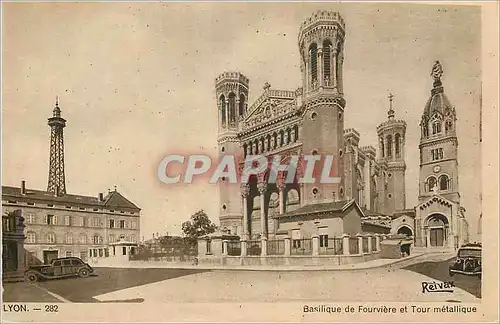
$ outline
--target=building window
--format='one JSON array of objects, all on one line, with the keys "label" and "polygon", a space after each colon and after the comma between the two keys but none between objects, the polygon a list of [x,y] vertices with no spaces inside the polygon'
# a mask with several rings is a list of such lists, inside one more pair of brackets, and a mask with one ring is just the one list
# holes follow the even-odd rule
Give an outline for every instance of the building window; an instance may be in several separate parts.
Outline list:
[{"label": "building window", "polygon": [[93,244],[102,244],[102,237],[100,235],[96,234],[93,237]]},{"label": "building window", "polygon": [[100,227],[101,223],[100,224],[100,219],[98,217],[94,217],[92,221],[92,226],[95,227]]},{"label": "building window", "polygon": [[395,136],[395,154],[396,158],[399,158],[401,155],[401,137],[399,133],[398,132]]},{"label": "building window", "polygon": [[131,221],[131,227],[132,229],[136,229],[137,227],[137,223],[135,221]]},{"label": "building window", "polygon": [[66,233],[65,238],[65,243],[68,244],[73,244],[73,237],[71,233]]},{"label": "building window", "polygon": [[26,214],[26,222],[29,224],[35,224],[36,222],[36,218],[35,214],[31,213],[27,213],[29,214]]},{"label": "building window", "polygon": [[229,111],[229,119],[232,123],[233,122],[236,120],[236,96],[235,94],[231,92],[228,97]]},{"label": "building window", "polygon": [[328,235],[326,234],[322,234],[324,235],[319,235],[319,246],[322,247],[328,247]]},{"label": "building window", "polygon": [[52,244],[56,243],[56,237],[54,233],[48,233],[47,236],[47,243]]},{"label": "building window", "polygon": [[34,232],[27,232],[26,237],[26,243],[32,244],[36,243],[36,233]]},{"label": "building window", "polygon": [[66,257],[71,257],[72,256],[72,252],[71,251],[67,251],[66,253]]},{"label": "building window", "polygon": [[87,244],[87,238],[86,234],[80,234],[79,239],[80,244]]},{"label": "building window", "polygon": [[436,148],[438,149],[433,149],[431,150],[432,158],[433,161],[442,159],[444,158],[443,149],[444,148]]},{"label": "building window", "polygon": [[439,178],[439,186],[440,190],[448,190],[449,188],[449,180],[448,176],[444,175],[441,175]]},{"label": "building window", "polygon": [[87,252],[85,251],[81,251],[80,253],[80,257],[83,261],[87,261]]},{"label": "building window", "polygon": [[331,86],[331,50],[332,44],[329,40],[325,40],[323,43],[323,70],[324,70],[323,74],[324,76],[325,86]]},{"label": "building window", "polygon": [[225,125],[226,123],[226,103],[224,95],[221,95],[219,100],[220,104],[221,117],[221,121],[222,125]]},{"label": "building window", "polygon": [[136,242],[135,235],[130,235],[130,242],[134,242],[135,243]]},{"label": "building window", "polygon": [[447,120],[449,121],[446,121],[445,126],[445,131],[448,132],[452,130],[452,127],[453,125],[451,120]]},{"label": "building window", "polygon": [[387,154],[386,154],[388,158],[391,158],[392,156],[392,137],[391,135],[387,135],[386,139],[387,145],[386,143],[387,149],[386,147],[387,151]]},{"label": "building window", "polygon": [[123,228],[121,229],[125,228],[125,221],[124,220],[120,220],[120,227],[118,228]]},{"label": "building window", "polygon": [[87,220],[86,218],[82,216],[81,219],[81,225],[82,227],[86,227],[87,225]]},{"label": "building window", "polygon": [[65,218],[65,224],[66,226],[70,226],[72,225],[71,222],[71,217],[70,215],[66,215]]},{"label": "building window", "polygon": [[211,240],[207,240],[206,243],[206,254],[211,254]]},{"label": "building window", "polygon": [[109,228],[114,228],[115,226],[115,221],[112,219],[110,219],[109,222]]},{"label": "building window", "polygon": [[427,186],[427,191],[431,192],[436,185],[436,178],[434,177],[430,177],[427,181],[428,185]]},{"label": "building window", "polygon": [[110,234],[108,238],[109,242],[110,243],[114,243],[115,241],[115,235],[111,234]]},{"label": "building window", "polygon": [[46,220],[46,224],[49,225],[57,225],[57,216],[53,215],[47,215]]},{"label": "building window", "polygon": [[317,45],[316,43],[312,43],[309,49],[310,56],[311,80],[313,82],[317,81],[317,55],[318,57],[317,50]]},{"label": "building window", "polygon": [[126,247],[122,247],[122,254],[125,255],[126,255]]},{"label": "building window", "polygon": [[239,116],[243,116],[245,112],[245,96],[246,95],[240,94],[239,107]]},{"label": "building window", "polygon": [[437,122],[433,122],[432,127],[432,133],[433,135],[441,133],[441,122],[439,121],[435,121]]}]

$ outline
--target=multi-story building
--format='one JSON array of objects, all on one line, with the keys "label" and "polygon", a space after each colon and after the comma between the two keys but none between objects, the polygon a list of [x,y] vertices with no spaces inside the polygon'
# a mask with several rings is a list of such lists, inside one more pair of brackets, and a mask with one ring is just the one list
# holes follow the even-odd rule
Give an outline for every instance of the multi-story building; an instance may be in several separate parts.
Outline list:
[{"label": "multi-story building", "polygon": [[53,114],[49,121],[51,129],[50,162],[48,187],[46,191],[40,190],[28,189],[23,180],[20,187],[2,186],[2,211],[4,215],[13,211],[20,210],[24,219],[25,248],[28,262],[42,261],[47,262],[56,257],[76,256],[86,259],[90,257],[101,257],[109,254],[108,245],[119,240],[138,242],[140,233],[140,209],[116,190],[110,191],[105,195],[101,193],[95,196],[74,195],[66,193],[64,170],[63,130],[66,121],[61,117],[60,109],[57,102]]}]

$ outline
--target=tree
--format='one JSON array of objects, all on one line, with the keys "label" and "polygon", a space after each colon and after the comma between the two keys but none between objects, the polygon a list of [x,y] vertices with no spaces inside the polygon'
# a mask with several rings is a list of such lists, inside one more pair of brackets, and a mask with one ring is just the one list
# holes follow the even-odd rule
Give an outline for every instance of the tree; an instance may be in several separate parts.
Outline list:
[{"label": "tree", "polygon": [[190,220],[183,223],[182,226],[182,230],[185,236],[192,245],[196,243],[198,238],[212,233],[216,231],[217,227],[214,223],[211,222],[204,210],[200,210],[191,216]]}]

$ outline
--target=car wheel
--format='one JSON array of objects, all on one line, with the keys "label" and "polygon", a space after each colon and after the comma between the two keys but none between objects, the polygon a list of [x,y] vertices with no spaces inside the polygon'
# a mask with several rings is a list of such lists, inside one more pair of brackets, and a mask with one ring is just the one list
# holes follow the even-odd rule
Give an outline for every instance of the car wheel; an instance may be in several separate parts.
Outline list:
[{"label": "car wheel", "polygon": [[79,270],[78,275],[80,277],[85,278],[89,276],[89,270],[85,268],[83,268]]},{"label": "car wheel", "polygon": [[25,280],[30,283],[34,283],[38,281],[38,277],[36,273],[34,272],[27,272],[25,276]]}]

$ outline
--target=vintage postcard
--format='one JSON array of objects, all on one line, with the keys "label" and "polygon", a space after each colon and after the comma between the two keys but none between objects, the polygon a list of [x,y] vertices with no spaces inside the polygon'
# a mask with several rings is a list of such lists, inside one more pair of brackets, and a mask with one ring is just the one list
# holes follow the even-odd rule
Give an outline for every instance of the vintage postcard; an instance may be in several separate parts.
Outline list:
[{"label": "vintage postcard", "polygon": [[498,4],[494,2],[397,3],[393,2],[2,2],[2,322],[444,322],[498,322]]}]

